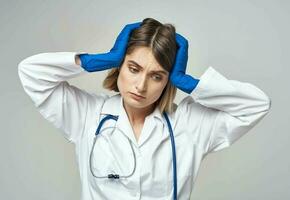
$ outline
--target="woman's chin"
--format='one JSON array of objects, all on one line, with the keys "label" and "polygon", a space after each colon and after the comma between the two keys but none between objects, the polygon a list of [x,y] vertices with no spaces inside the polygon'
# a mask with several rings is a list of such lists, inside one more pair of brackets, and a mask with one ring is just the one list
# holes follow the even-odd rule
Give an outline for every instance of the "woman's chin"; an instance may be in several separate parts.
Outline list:
[{"label": "woman's chin", "polygon": [[124,98],[124,103],[128,106],[132,108],[140,109],[145,108],[148,106],[144,101],[140,101],[135,99],[131,97],[128,97]]}]

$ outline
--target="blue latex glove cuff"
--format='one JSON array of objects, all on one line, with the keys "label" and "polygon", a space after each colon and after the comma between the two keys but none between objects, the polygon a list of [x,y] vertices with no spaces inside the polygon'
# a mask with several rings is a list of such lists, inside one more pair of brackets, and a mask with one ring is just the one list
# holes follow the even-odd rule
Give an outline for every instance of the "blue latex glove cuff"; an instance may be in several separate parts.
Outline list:
[{"label": "blue latex glove cuff", "polygon": [[119,66],[121,63],[120,59],[113,58],[113,55],[108,55],[108,53],[104,53],[102,54],[93,54],[95,55],[87,54],[80,54],[79,56],[81,61],[81,65],[86,71],[91,72],[100,71],[108,69],[115,67],[119,67]]},{"label": "blue latex glove cuff", "polygon": [[178,82],[178,88],[183,91],[189,94],[195,89],[198,84],[200,80],[198,79],[193,78],[192,76],[187,74],[182,74],[182,73],[180,74],[170,74],[170,77],[171,81],[176,82]]}]

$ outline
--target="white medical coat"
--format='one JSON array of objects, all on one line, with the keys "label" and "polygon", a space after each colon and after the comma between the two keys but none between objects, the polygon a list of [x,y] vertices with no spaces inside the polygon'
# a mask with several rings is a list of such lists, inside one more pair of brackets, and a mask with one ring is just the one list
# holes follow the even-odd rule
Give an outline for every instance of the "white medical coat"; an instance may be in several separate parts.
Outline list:
[{"label": "white medical coat", "polygon": [[[98,94],[89,93],[70,84],[66,81],[71,78],[89,73],[75,63],[75,56],[81,52],[52,52],[50,53],[42,53],[28,57],[19,63],[18,68],[19,77],[25,91],[30,97],[41,115],[62,131],[64,137],[75,145],[75,151],[79,169],[82,187],[81,200],[88,200],[171,200],[173,195],[172,154],[170,138],[165,119],[157,107],[145,120],[139,140],[136,140],[125,110],[124,110],[122,97],[118,94],[111,96],[102,93]],[[169,115],[175,138],[177,162],[178,200],[189,200],[201,161],[210,152],[215,152],[228,147],[257,124],[269,111],[271,103],[270,98],[261,90],[252,84],[228,79],[210,66],[202,75],[199,83],[192,93],[184,98],[177,106],[175,111]],[[136,155],[136,169],[134,175],[126,179],[112,180],[95,178],[91,173],[89,166],[89,158],[97,126],[105,114],[120,115],[117,122],[111,120],[104,123],[103,128],[115,125],[122,131],[112,133],[104,131],[96,142],[92,158],[92,170],[97,175],[106,175],[113,172],[123,175],[129,174],[133,168],[133,155],[128,140],[132,142],[134,151]]]}]

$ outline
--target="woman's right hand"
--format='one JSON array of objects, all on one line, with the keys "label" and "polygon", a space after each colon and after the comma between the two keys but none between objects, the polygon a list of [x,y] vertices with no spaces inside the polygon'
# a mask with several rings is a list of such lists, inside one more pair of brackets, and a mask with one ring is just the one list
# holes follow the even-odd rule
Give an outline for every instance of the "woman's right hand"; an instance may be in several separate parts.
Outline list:
[{"label": "woman's right hand", "polygon": [[138,23],[127,24],[120,33],[117,38],[113,47],[108,53],[94,54],[80,54],[79,57],[81,61],[81,65],[85,70],[89,72],[100,71],[120,66],[125,56],[128,41],[131,33],[134,29],[139,28],[142,22],[136,22]]}]

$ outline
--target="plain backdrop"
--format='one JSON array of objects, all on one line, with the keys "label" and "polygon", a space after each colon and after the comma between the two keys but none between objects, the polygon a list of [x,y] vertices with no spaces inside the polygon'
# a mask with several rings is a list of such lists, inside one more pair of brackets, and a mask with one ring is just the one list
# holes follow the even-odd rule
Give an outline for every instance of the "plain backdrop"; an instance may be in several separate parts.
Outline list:
[{"label": "plain backdrop", "polygon": [[[158,1],[154,0],[138,1],[129,0],[117,1],[108,0],[104,1],[90,0],[67,1],[53,0],[31,0],[25,1],[17,0],[5,1],[1,0],[0,13],[1,30],[0,35],[1,67],[0,80],[1,97],[0,182],[0,199],[11,200],[17,199],[28,200],[80,200],[81,186],[74,151],[74,145],[65,140],[58,130],[42,117],[34,107],[31,100],[24,91],[20,82],[17,71],[18,63],[26,57],[43,52],[74,51],[94,53],[103,53],[109,51],[119,33],[125,24],[141,21],[147,17],[152,17],[163,23],[173,23],[177,31],[189,40],[189,56],[187,72],[198,79],[208,66],[212,66],[227,78],[251,83],[263,90],[272,100],[271,111],[259,124],[229,148],[208,155],[202,163],[192,194],[192,199],[209,200],[270,200],[274,199],[285,200],[290,199],[290,158],[288,154],[290,142],[289,119],[290,86],[289,73],[290,31],[289,27],[290,11],[290,0],[218,0]],[[68,80],[72,84],[91,92],[109,92],[103,89],[101,85],[107,70]],[[179,91],[176,100],[177,104],[186,94]]]}]

